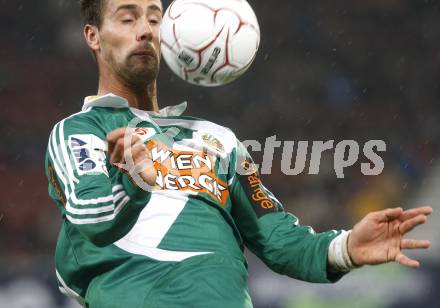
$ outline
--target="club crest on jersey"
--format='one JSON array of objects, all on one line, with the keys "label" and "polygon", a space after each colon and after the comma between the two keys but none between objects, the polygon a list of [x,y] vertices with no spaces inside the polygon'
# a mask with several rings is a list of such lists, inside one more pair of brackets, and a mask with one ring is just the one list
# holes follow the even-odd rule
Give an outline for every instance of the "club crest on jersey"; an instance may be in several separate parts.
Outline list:
[{"label": "club crest on jersey", "polygon": [[105,173],[108,177],[108,172],[105,165],[105,156],[104,152],[105,148],[105,143],[100,139],[94,135],[87,135],[71,135],[69,138],[69,145],[73,156],[76,169],[79,175],[94,173]]},{"label": "club crest on jersey", "polygon": [[219,152],[220,153],[224,153],[225,151],[223,144],[221,143],[219,139],[208,133],[203,133],[201,136],[202,140],[209,146],[213,148]]},{"label": "club crest on jersey", "polygon": [[157,133],[156,132],[153,128],[139,127],[137,127],[133,129],[133,133],[139,136],[143,142],[144,142]]}]

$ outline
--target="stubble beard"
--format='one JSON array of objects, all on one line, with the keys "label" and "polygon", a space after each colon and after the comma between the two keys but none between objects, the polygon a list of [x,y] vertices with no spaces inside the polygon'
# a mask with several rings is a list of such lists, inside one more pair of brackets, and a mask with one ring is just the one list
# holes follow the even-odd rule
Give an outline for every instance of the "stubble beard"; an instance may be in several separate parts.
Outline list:
[{"label": "stubble beard", "polygon": [[135,56],[128,56],[125,60],[123,64],[116,66],[116,73],[121,79],[124,84],[131,89],[136,92],[142,92],[147,90],[149,85],[157,79],[159,71],[159,67],[160,63],[157,58],[148,57],[145,63],[140,60],[135,58]]}]

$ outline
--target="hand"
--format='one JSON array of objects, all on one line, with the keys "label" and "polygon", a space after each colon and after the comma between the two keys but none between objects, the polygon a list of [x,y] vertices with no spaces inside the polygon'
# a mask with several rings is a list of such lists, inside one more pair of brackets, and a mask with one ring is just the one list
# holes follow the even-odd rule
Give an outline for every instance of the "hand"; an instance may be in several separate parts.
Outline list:
[{"label": "hand", "polygon": [[[150,186],[154,186],[157,174],[154,168],[150,153],[141,139],[128,128],[119,128],[107,134],[108,150],[108,154],[111,165],[112,164],[126,172],[132,177],[134,173],[138,173],[145,182]],[[127,143],[128,147],[125,147],[125,143]],[[124,138],[128,138],[127,142]]]},{"label": "hand", "polygon": [[408,257],[402,253],[401,249],[425,249],[430,246],[430,242],[426,240],[403,239],[404,235],[418,225],[425,223],[427,217],[432,211],[432,207],[420,207],[404,211],[400,208],[392,208],[367,214],[362,220],[355,225],[348,239],[348,252],[353,262],[358,265],[374,265],[394,261],[409,267],[416,268],[420,266],[419,262]]}]

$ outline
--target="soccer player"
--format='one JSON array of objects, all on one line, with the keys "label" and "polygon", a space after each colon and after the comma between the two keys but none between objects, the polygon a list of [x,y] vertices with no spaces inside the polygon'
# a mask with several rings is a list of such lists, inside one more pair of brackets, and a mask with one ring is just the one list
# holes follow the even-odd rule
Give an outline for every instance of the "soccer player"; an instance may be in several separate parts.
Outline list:
[{"label": "soccer player", "polygon": [[429,241],[404,239],[403,235],[426,220],[432,209],[428,207],[405,210],[394,208],[368,214],[350,231],[331,231],[317,234],[310,227],[299,225],[297,217],[284,211],[279,201],[264,187],[248,153],[229,129],[211,122],[182,115],[186,105],[179,105],[158,110],[156,83],[160,60],[160,44],[159,31],[163,9],[160,0],[80,0],[81,12],[84,19],[84,36],[96,60],[99,70],[99,85],[97,96],[86,97],[82,111],[55,124],[49,139],[46,162],[46,171],[49,181],[49,193],[56,203],[63,218],[56,249],[56,271],[60,290],[89,308],[157,307],[252,307],[247,286],[247,268],[242,249],[246,246],[276,272],[310,282],[334,282],[357,266],[395,261],[410,267],[418,267],[420,263],[405,256],[400,249],[428,248]]}]

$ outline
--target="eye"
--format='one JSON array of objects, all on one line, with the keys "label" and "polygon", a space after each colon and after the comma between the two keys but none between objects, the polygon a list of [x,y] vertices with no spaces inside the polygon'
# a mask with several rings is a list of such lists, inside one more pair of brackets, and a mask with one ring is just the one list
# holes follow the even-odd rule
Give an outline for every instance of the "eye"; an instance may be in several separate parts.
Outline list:
[{"label": "eye", "polygon": [[151,19],[150,18],[149,23],[153,25],[157,25],[161,22],[157,19]]},{"label": "eye", "polygon": [[135,20],[131,19],[123,19],[122,22],[124,24],[128,24],[133,22]]}]

